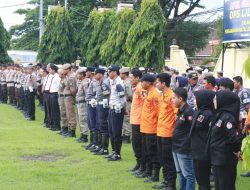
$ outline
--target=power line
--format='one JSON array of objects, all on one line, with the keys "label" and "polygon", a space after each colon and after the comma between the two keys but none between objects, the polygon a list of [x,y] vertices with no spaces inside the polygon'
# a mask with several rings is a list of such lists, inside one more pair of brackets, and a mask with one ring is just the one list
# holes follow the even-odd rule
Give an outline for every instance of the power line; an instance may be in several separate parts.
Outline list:
[{"label": "power line", "polygon": [[0,9],[3,8],[7,8],[14,7],[18,6],[27,5],[27,3],[23,3],[23,4],[9,5],[5,6],[1,6]]}]

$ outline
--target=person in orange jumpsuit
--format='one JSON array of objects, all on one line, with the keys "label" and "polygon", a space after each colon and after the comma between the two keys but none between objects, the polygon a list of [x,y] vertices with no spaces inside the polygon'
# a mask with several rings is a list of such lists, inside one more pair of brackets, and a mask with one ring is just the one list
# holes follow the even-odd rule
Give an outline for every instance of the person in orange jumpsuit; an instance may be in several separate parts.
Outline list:
[{"label": "person in orange jumpsuit", "polygon": [[131,83],[134,88],[133,90],[133,94],[131,106],[130,119],[130,123],[132,127],[132,146],[136,160],[136,164],[135,166],[131,171],[135,173],[140,172],[143,168],[142,164],[143,165],[145,165],[145,161],[143,160],[142,151],[142,143],[140,130],[141,114],[143,103],[144,98],[142,95],[143,90],[142,87],[141,82],[142,72],[138,69],[133,69],[131,72]]},{"label": "person in orange jumpsuit", "polygon": [[158,189],[175,190],[176,188],[176,175],[177,177],[175,165],[172,153],[172,143],[173,131],[175,126],[176,118],[176,114],[178,109],[174,107],[172,100],[173,96],[173,92],[170,87],[171,76],[166,73],[158,74],[156,87],[162,92],[159,101],[159,112],[157,128],[157,149],[159,156],[160,162],[163,169],[163,181],[161,184],[153,186],[153,188]]},{"label": "person in orange jumpsuit", "polygon": [[149,178],[144,181],[146,182],[155,182],[159,181],[159,175],[160,165],[157,150],[157,125],[159,110],[159,101],[160,95],[159,93],[154,86],[155,78],[154,76],[149,74],[145,74],[142,78],[142,86],[145,91],[146,92],[143,92],[144,97],[144,101],[142,109],[141,118],[140,132],[142,133],[142,139],[143,157],[146,161],[146,169],[138,174],[137,177],[142,178],[148,177],[146,178]]}]

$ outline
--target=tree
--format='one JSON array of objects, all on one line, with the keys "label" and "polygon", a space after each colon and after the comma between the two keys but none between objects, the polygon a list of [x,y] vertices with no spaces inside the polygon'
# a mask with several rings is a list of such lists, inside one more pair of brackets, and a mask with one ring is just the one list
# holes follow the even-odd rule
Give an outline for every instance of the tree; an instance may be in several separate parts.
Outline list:
[{"label": "tree", "polygon": [[66,10],[62,7],[58,7],[50,12],[50,13],[46,19],[45,31],[43,36],[39,50],[38,56],[38,60],[45,63],[50,63],[50,62],[58,64],[62,64],[66,62],[70,62],[73,61],[74,43],[74,36],[73,25],[72,25],[68,11]]},{"label": "tree", "polygon": [[129,61],[130,56],[129,55],[126,48],[126,41],[128,34],[128,32],[135,19],[135,13],[133,10],[125,9],[117,14],[117,15],[110,31],[107,41],[102,45],[101,50],[101,57],[103,61],[107,64],[112,65],[116,64],[117,65],[126,65]]},{"label": "tree", "polygon": [[126,43],[127,50],[131,57],[129,63],[128,63],[130,67],[144,66],[145,67],[153,67],[159,69],[161,69],[164,64],[164,43],[163,39],[164,29],[166,22],[161,8],[159,5],[157,0],[143,0],[139,14],[133,25],[131,27],[128,33],[128,37]]},{"label": "tree", "polygon": [[0,63],[8,63],[12,62],[12,61],[9,56],[8,57],[7,51],[10,47],[10,36],[5,28],[4,29],[3,23],[0,17]]},{"label": "tree", "polygon": [[172,39],[177,39],[177,43],[180,47],[184,49],[186,54],[190,56],[194,56],[194,53],[198,51],[207,45],[208,41],[209,33],[209,28],[208,30],[209,25],[205,23],[199,23],[195,21],[180,21],[175,25],[173,29],[170,29],[170,28],[166,30],[167,34],[166,40],[166,44],[172,44]]},{"label": "tree", "polygon": [[101,60],[100,50],[101,46],[105,43],[108,37],[110,29],[111,29],[111,25],[115,17],[115,11],[113,10],[106,10],[103,12],[98,12],[96,11],[94,15],[96,18],[95,17],[95,22],[93,26],[93,30],[88,44],[88,49],[86,53],[86,65],[92,65],[97,66],[102,64],[106,64]]}]

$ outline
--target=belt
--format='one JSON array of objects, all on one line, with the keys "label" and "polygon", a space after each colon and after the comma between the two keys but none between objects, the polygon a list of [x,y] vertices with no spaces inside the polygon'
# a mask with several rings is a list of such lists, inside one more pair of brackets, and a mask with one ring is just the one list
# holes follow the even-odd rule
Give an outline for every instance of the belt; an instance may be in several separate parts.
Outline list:
[{"label": "belt", "polygon": [[87,101],[83,100],[79,100],[81,101],[76,101],[76,104],[85,103]]},{"label": "belt", "polygon": [[72,96],[72,94],[65,94],[62,96],[67,97]]}]

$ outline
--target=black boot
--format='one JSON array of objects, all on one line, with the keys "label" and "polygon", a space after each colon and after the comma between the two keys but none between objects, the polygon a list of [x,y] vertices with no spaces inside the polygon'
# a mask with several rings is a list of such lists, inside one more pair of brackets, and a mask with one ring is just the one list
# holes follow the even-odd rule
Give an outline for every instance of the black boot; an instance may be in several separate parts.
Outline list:
[{"label": "black boot", "polygon": [[146,169],[146,167],[145,163],[141,163],[140,166],[141,167],[137,170],[131,173],[134,175],[137,176],[137,175],[141,175]]},{"label": "black boot", "polygon": [[102,134],[102,139],[101,137],[102,141],[101,145],[102,143],[101,147],[102,146],[101,150],[95,153],[95,155],[108,155],[109,151],[108,153],[109,138],[109,135],[107,134]]},{"label": "black boot", "polygon": [[146,183],[156,182],[159,182],[159,178],[160,168],[153,168],[152,173],[153,174],[144,181]]},{"label": "black boot", "polygon": [[168,187],[168,182],[165,180],[159,184],[154,185],[152,188],[155,189],[164,189]]},{"label": "black boot", "polygon": [[113,137],[110,137],[110,139],[112,150],[111,154],[110,154],[104,157],[107,159],[111,158],[115,153],[115,148],[114,141]]},{"label": "black boot", "polygon": [[114,145],[115,149],[115,153],[112,157],[108,158],[108,161],[117,161],[121,160],[121,155],[120,154],[122,145],[122,141],[120,142],[115,142]]},{"label": "black boot", "polygon": [[84,143],[88,141],[87,136],[88,135],[81,134],[81,135],[76,141],[80,143]]},{"label": "black boot", "polygon": [[143,172],[136,175],[134,175],[138,178],[146,178],[151,176],[152,174],[152,166],[150,164],[146,164],[146,170]]},{"label": "black boot", "polygon": [[68,127],[62,127],[60,132],[57,134],[61,135],[64,135],[68,133]]},{"label": "black boot", "polygon": [[83,147],[87,150],[89,150],[89,149],[93,144],[93,132],[90,132],[90,143],[87,145]]},{"label": "black boot", "polygon": [[98,135],[97,131],[93,131],[92,136],[93,134],[93,141],[92,146],[87,150],[90,150],[92,152],[95,148],[96,150],[98,139]]},{"label": "black boot", "polygon": [[91,151],[91,152],[95,153],[100,151],[102,148],[102,134],[99,132],[97,132],[97,145],[95,149]]},{"label": "black boot", "polygon": [[70,130],[67,134],[66,136],[65,134],[65,138],[74,137],[76,137],[75,130]]},{"label": "black boot", "polygon": [[140,168],[140,165],[138,161],[135,166],[131,169],[128,171],[133,172],[134,172]]}]

